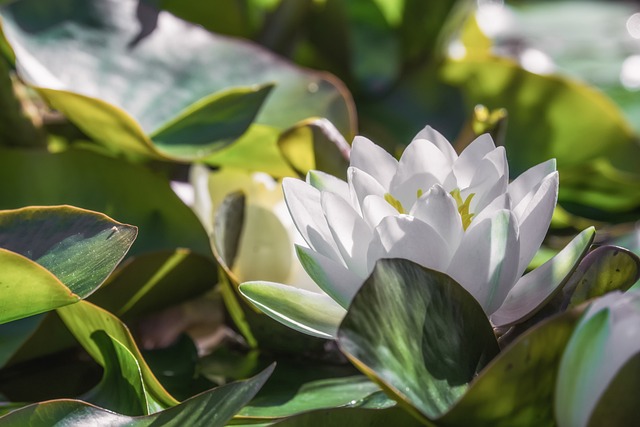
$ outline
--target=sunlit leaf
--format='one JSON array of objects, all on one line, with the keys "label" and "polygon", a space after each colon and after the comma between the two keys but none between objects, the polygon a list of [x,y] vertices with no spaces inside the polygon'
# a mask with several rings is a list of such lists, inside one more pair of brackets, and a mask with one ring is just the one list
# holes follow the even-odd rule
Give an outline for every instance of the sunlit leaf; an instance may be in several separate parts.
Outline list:
[{"label": "sunlit leaf", "polygon": [[445,274],[424,268],[410,261],[400,259],[380,260],[371,275],[356,295],[338,332],[338,341],[341,349],[357,367],[377,382],[421,419],[434,419],[446,413],[465,392],[478,371],[498,353],[498,346],[490,324],[483,310],[474,298],[458,284]]}]

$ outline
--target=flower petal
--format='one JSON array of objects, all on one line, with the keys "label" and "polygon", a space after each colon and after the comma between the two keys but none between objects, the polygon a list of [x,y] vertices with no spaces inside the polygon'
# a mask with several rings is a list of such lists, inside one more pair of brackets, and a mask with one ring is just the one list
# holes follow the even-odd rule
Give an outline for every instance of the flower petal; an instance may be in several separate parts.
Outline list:
[{"label": "flower petal", "polygon": [[544,305],[557,289],[563,285],[585,255],[595,236],[595,227],[589,227],[577,236],[555,256],[539,267],[520,278],[508,294],[502,306],[491,315],[491,321],[497,328],[525,320],[531,314],[535,313],[536,309]]},{"label": "flower petal", "polygon": [[361,136],[356,136],[353,141],[350,159],[350,166],[361,170],[367,173],[376,179],[384,188],[388,188],[391,181],[396,172],[398,163],[396,159],[383,149],[366,138]]},{"label": "flower petal", "polygon": [[331,192],[340,196],[347,201],[351,200],[349,188],[348,184],[344,181],[330,174],[321,171],[311,170],[307,173],[306,182],[320,191],[326,191]]},{"label": "flower petal", "polygon": [[338,326],[346,314],[345,310],[328,296],[311,292],[282,284],[270,282],[247,282],[240,285],[239,289],[242,294],[266,314],[281,323],[301,332],[318,337],[328,339],[336,337]]},{"label": "flower petal", "polygon": [[352,206],[362,207],[365,198],[369,195],[375,195],[384,198],[387,189],[380,184],[376,179],[367,173],[359,169],[352,167],[350,167],[347,172],[349,186]]},{"label": "flower petal", "polygon": [[375,195],[370,195],[365,197],[362,208],[363,217],[372,229],[376,227],[385,217],[398,215],[397,210],[393,207],[382,197]]},{"label": "flower petal", "polygon": [[502,210],[492,217],[472,224],[466,231],[459,247],[447,269],[448,274],[474,296],[484,309],[487,314],[493,313],[503,302],[514,283],[516,279],[519,255],[517,220],[511,211]]},{"label": "flower petal", "polygon": [[367,254],[368,271],[372,271],[377,260],[384,258],[403,258],[417,263],[425,267],[440,271],[444,271],[449,261],[449,255],[446,249],[446,244],[438,232],[429,225],[413,217],[406,215],[397,216],[384,218],[374,231],[374,235]]},{"label": "flower petal", "polygon": [[473,177],[473,173],[482,159],[490,152],[496,148],[490,134],[483,134],[476,138],[460,155],[453,165],[453,173],[456,179],[458,188],[465,188],[469,186]]},{"label": "flower petal", "polygon": [[437,231],[450,249],[451,254],[458,246],[464,230],[460,214],[459,214],[456,202],[451,195],[446,192],[440,185],[435,185],[424,194],[418,200],[411,210],[410,215],[428,224]]},{"label": "flower petal", "polygon": [[[558,190],[558,172],[553,172],[546,177],[529,201],[526,196],[514,210],[514,214],[518,215],[518,211],[522,212],[518,218],[520,226],[520,248],[519,275],[522,274],[539,248],[546,235],[557,200]],[[521,205],[526,202],[526,207],[522,210]]]},{"label": "flower petal", "polygon": [[[393,178],[390,187],[392,191],[394,190],[410,179],[412,176],[427,173],[435,177],[438,181],[438,183],[442,183],[450,172],[452,165],[448,158],[433,144],[428,141],[421,139],[416,139],[408,146],[403,153],[399,162],[397,172]],[[431,186],[421,189],[425,191]],[[413,194],[416,194],[414,189]]]},{"label": "flower petal", "polygon": [[480,161],[468,187],[463,189],[462,194],[464,199],[473,193],[475,195],[470,204],[471,212],[480,212],[495,199],[506,192],[508,185],[508,166],[505,151],[503,147],[499,147],[489,153]]},{"label": "flower petal", "polygon": [[422,130],[414,137],[413,141],[420,139],[427,140],[433,144],[442,152],[451,165],[459,157],[448,140],[442,135],[437,131],[430,126],[427,126]]},{"label": "flower petal", "polygon": [[292,178],[285,178],[282,185],[286,204],[292,217],[296,227],[304,239],[311,248],[325,256],[335,261],[342,262],[340,254],[331,234],[322,210],[320,191],[303,181]]},{"label": "flower petal", "polygon": [[514,181],[509,184],[508,191],[513,201],[514,206],[520,203],[521,200],[536,187],[538,186],[545,177],[556,170],[556,159],[552,159],[532,167],[517,177]]},{"label": "flower petal", "polygon": [[368,274],[367,268],[366,253],[363,249],[368,247],[372,237],[372,230],[366,222],[359,215],[348,202],[333,193],[323,192],[321,196],[321,203],[329,229],[347,267],[355,274],[365,279]]},{"label": "flower petal", "polygon": [[346,309],[349,305],[355,294],[361,286],[364,280],[356,275],[341,264],[334,261],[308,248],[302,246],[296,245],[297,254],[301,264],[307,273],[315,282],[319,287],[339,304]]}]

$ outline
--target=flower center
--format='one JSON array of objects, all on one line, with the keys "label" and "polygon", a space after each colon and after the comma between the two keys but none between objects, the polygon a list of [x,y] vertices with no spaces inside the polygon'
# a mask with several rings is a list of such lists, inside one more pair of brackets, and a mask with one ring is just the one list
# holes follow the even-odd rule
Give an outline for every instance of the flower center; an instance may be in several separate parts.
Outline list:
[{"label": "flower center", "polygon": [[475,195],[475,193],[471,193],[464,201],[462,198],[460,190],[456,188],[452,191],[450,193],[456,202],[459,213],[461,217],[464,230],[466,230],[471,223],[472,219],[475,214],[469,212],[470,208],[470,203],[472,199]]},{"label": "flower center", "polygon": [[389,193],[385,193],[384,198],[387,202],[401,214],[406,214],[406,212],[402,205],[400,201],[395,198]]}]

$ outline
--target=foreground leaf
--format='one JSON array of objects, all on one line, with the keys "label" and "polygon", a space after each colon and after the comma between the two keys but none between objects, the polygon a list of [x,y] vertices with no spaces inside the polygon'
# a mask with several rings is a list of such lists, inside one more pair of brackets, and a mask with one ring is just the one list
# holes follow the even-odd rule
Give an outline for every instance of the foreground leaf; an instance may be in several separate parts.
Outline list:
[{"label": "foreground leaf", "polygon": [[338,333],[338,342],[341,349],[356,366],[394,396],[418,417],[424,420],[437,418],[451,408],[465,392],[478,371],[498,353],[498,346],[491,326],[482,308],[472,296],[451,278],[445,274],[424,268],[410,261],[400,259],[380,260],[371,275],[356,295]]},{"label": "foreground leaf", "polygon": [[0,418],[0,426],[20,426],[45,427],[53,425],[100,425],[142,427],[162,425],[166,426],[221,427],[258,392],[273,370],[273,365],[256,376],[248,380],[232,383],[212,390],[193,397],[172,408],[146,416],[132,417],[119,414],[76,400],[56,400],[38,403],[17,410],[5,416]]},{"label": "foreground leaf", "polygon": [[68,206],[55,207],[30,207],[16,210],[0,211],[0,244],[1,280],[5,287],[2,297],[4,301],[0,317],[0,324],[47,311],[78,301],[94,292],[114,269],[130,248],[137,234],[136,227],[119,223],[102,214]]},{"label": "foreground leaf", "polygon": [[339,408],[311,411],[285,419],[274,424],[281,427],[314,427],[321,426],[344,427],[381,427],[392,426],[415,427],[423,425],[405,411],[398,407],[379,410],[375,409],[353,408]]},{"label": "foreground leaf", "polygon": [[178,403],[164,388],[154,375],[142,356],[128,328],[116,317],[110,313],[86,301],[82,301],[72,305],[58,309],[58,313],[66,325],[81,344],[97,363],[104,367],[108,364],[99,346],[93,338],[94,334],[102,330],[125,347],[133,356],[139,367],[144,384],[144,388],[150,411],[154,412],[174,406]]}]

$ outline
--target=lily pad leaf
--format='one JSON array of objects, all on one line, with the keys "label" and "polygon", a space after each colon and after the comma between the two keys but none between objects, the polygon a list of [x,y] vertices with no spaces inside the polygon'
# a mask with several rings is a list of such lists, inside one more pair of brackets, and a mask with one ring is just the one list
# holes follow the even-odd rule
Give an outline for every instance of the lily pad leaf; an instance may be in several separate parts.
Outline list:
[{"label": "lily pad leaf", "polygon": [[287,418],[274,424],[275,426],[286,427],[312,427],[321,426],[344,427],[381,427],[392,426],[415,427],[424,425],[399,407],[383,409],[347,408],[335,408],[311,411]]},{"label": "lily pad leaf", "polygon": [[337,328],[345,314],[345,310],[328,296],[282,284],[270,282],[245,282],[238,287],[241,293],[267,315],[291,328],[316,337],[329,339],[337,336]]},{"label": "lily pad leaf", "polygon": [[528,273],[519,280],[509,293],[503,304],[490,318],[495,327],[506,326],[526,319],[552,298],[556,291],[560,291],[587,252],[595,236],[595,231],[594,227],[589,227],[574,238],[562,251],[539,267]]},{"label": "lily pad leaf", "polygon": [[3,267],[0,275],[4,287],[2,297],[4,301],[0,319],[2,323],[55,309],[87,297],[100,286],[126,254],[138,234],[136,227],[119,223],[102,214],[68,206],[53,207],[31,207],[14,210],[0,211],[0,255]]},{"label": "lily pad leaf", "polygon": [[378,383],[416,416],[426,422],[447,412],[466,391],[471,380],[499,351],[493,330],[481,306],[467,291],[447,275],[423,267],[405,259],[385,259],[378,262],[373,272],[356,295],[338,333],[338,342],[341,349],[358,368]]},{"label": "lily pad leaf", "polygon": [[[33,86],[49,90],[41,93],[47,102],[50,94],[57,91],[53,104],[94,140],[121,153],[137,144],[141,153],[150,148],[149,135],[155,135],[151,147],[178,160],[200,156],[204,142],[212,150],[230,141],[230,137],[252,122],[283,130],[308,117],[328,117],[343,134],[351,136],[355,129],[355,113],[352,100],[343,84],[330,74],[305,70],[287,62],[259,46],[213,33],[157,9],[148,1],[141,8],[137,0],[71,0],[62,5],[53,5],[43,0],[24,0],[3,7],[0,11],[3,19],[3,33],[14,50],[19,74]],[[79,108],[66,108],[63,104],[79,100],[67,94],[77,94],[110,104],[115,108],[105,112],[95,121]],[[267,89],[245,94],[225,92],[233,88],[275,84],[277,85],[266,100]],[[114,128],[108,138],[102,135],[105,122],[121,122],[127,144],[120,147],[119,128]],[[230,112],[223,109],[225,105],[242,112],[232,126],[220,123]],[[220,119],[209,122],[203,118],[213,112]]]},{"label": "lily pad leaf", "polygon": [[509,427],[554,426],[553,401],[559,362],[579,318],[579,312],[571,311],[556,317],[545,320],[524,333],[502,351],[472,382],[467,391],[449,412],[437,421],[443,425],[465,427],[469,425],[469,420],[473,420],[473,425],[480,427]]},{"label": "lily pad leaf", "polygon": [[203,393],[186,400],[180,404],[166,410],[145,416],[133,417],[115,413],[78,400],[64,399],[48,401],[34,404],[14,411],[0,418],[0,426],[28,425],[35,427],[42,427],[67,424],[80,425],[101,425],[137,427],[147,427],[160,425],[170,427],[180,427],[186,425],[196,427],[224,427],[235,413],[252,399],[266,381],[273,370],[273,365],[249,380],[235,382]]},{"label": "lily pad leaf", "polygon": [[190,160],[199,159],[230,144],[240,137],[250,126],[274,85],[267,84],[260,86],[245,88],[236,88],[212,95],[193,104],[169,122],[153,132],[150,136],[156,147],[171,158]]}]

